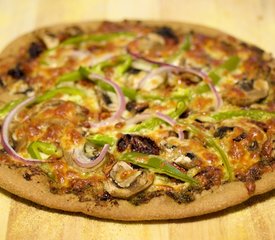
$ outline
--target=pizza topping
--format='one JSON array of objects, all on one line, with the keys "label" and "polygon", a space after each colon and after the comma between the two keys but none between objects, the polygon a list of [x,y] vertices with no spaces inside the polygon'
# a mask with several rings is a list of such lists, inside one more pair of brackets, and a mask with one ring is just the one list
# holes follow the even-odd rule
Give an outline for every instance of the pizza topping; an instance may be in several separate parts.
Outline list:
[{"label": "pizza topping", "polygon": [[229,132],[233,131],[234,127],[221,126],[223,127],[219,127],[214,134],[214,137],[222,139],[226,134],[228,132]]},{"label": "pizza topping", "polygon": [[43,160],[43,158],[42,154],[45,155],[47,156],[45,157],[52,156],[59,158],[62,156],[62,150],[59,148],[58,148],[53,144],[45,142],[37,141],[33,142],[27,147],[27,150],[30,155],[33,159],[36,159]]},{"label": "pizza topping", "polygon": [[[131,182],[128,187],[123,187],[118,186],[116,182],[118,176],[114,172],[114,181],[113,179],[109,179],[104,183],[104,187],[105,189],[111,196],[126,199],[148,188],[153,182],[154,178],[154,174],[144,170],[142,171],[137,171],[133,170],[130,166],[131,169],[125,170],[119,169],[123,171],[119,174],[120,176],[121,177],[126,178],[126,185],[127,186],[127,179],[131,178]],[[135,173],[135,178],[128,176],[129,172],[127,171],[130,171],[130,173]],[[117,165],[120,166],[122,165]]]},{"label": "pizza topping", "polygon": [[136,152],[128,152],[130,153],[125,153],[120,156],[120,160],[131,163],[138,166],[149,169],[157,173],[163,174],[174,178],[182,181],[187,182],[193,185],[197,185],[198,183],[195,179],[184,173],[179,170],[170,163],[159,157],[151,155],[148,155]]},{"label": "pizza topping", "polygon": [[86,168],[92,168],[98,166],[104,159],[107,153],[109,148],[109,144],[105,144],[102,149],[99,155],[96,157],[92,159],[88,158],[81,147],[80,148],[76,148],[72,150],[72,158],[75,163],[81,167]]},{"label": "pizza topping", "polygon": [[177,43],[178,41],[177,35],[175,33],[172,28],[165,26],[161,27],[156,30],[156,33],[160,35],[165,38],[171,39]]},{"label": "pizza topping", "polygon": [[110,173],[110,177],[115,181],[118,186],[125,188],[130,186],[142,172],[132,168],[130,165],[125,162],[121,161],[114,165]]},{"label": "pizza topping", "polygon": [[126,104],[126,109],[131,112],[135,114],[137,113],[141,113],[149,107],[149,104],[146,102],[137,102],[134,100],[130,101]]},{"label": "pizza topping", "polygon": [[14,159],[25,162],[26,163],[41,163],[41,161],[36,159],[28,159],[24,158],[17,153],[16,152],[9,143],[9,127],[11,122],[15,116],[16,115],[25,107],[31,103],[32,103],[34,99],[33,97],[25,100],[16,106],[6,117],[2,125],[1,134],[1,142],[3,146],[7,153],[13,157]]},{"label": "pizza topping", "polygon": [[28,52],[30,56],[30,58],[34,59],[38,57],[44,50],[44,46],[41,43],[37,42],[32,42],[29,47]]},{"label": "pizza topping", "polygon": [[24,79],[25,77],[25,73],[21,66],[19,65],[21,64],[18,64],[14,67],[16,68],[9,69],[7,73],[10,76],[15,79]]},{"label": "pizza topping", "polygon": [[124,151],[129,147],[132,151],[142,153],[150,154],[159,155],[160,149],[156,143],[151,139],[148,137],[143,136],[126,134],[127,135],[123,135],[118,141],[117,144],[117,148],[119,152],[123,152]]}]

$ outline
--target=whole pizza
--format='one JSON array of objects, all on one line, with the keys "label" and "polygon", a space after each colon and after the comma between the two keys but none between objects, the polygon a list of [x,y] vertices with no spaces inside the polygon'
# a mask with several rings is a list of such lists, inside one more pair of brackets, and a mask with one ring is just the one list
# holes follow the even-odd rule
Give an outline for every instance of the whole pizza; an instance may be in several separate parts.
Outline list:
[{"label": "whole pizza", "polygon": [[182,23],[124,21],[120,22],[95,22],[56,26],[40,29],[20,37],[10,44],[0,55],[0,113],[1,135],[0,164],[0,187],[36,203],[52,208],[84,213],[96,217],[123,220],[175,219],[200,215],[220,210],[240,203],[251,197],[275,189],[275,62],[271,55],[260,49],[219,31],[200,26]]}]

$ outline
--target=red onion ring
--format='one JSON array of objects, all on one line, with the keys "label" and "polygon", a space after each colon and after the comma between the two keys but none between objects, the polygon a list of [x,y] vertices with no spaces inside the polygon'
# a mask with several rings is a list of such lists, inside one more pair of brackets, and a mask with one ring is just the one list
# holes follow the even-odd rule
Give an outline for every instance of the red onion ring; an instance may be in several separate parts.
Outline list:
[{"label": "red onion ring", "polygon": [[[155,115],[160,119],[166,122],[172,126],[173,127],[175,127],[177,124],[177,122],[169,116],[159,112],[158,111]],[[184,136],[183,131],[179,130],[178,133],[180,141],[181,140],[185,139],[184,138]]]},{"label": "red onion ring", "polygon": [[118,84],[108,79],[101,75],[92,73],[89,76],[90,79],[97,79],[102,81],[112,86],[114,89],[118,97],[119,106],[116,112],[109,118],[99,123],[91,123],[91,126],[96,127],[101,127],[109,124],[115,122],[115,120],[119,119],[124,111],[125,111],[126,105],[126,101],[122,91]]},{"label": "red onion ring", "polygon": [[86,168],[91,168],[96,166],[102,162],[105,157],[105,156],[107,153],[109,148],[109,144],[105,144],[102,149],[100,153],[96,159],[92,160],[86,157],[83,151],[83,149],[78,148],[73,150],[72,153],[74,162],[81,167]]},{"label": "red onion ring", "polygon": [[3,147],[9,155],[18,160],[27,163],[39,163],[46,162],[41,160],[33,159],[29,158],[29,159],[21,157],[21,156],[17,154],[15,150],[13,149],[9,143],[9,126],[15,115],[17,114],[25,107],[30,103],[34,101],[35,97],[30,97],[32,98],[29,98],[17,105],[6,117],[3,122],[2,128],[1,131],[1,142]]},{"label": "red onion ring", "polygon": [[131,45],[135,44],[141,37],[137,38],[133,41],[129,43],[126,50],[127,50],[128,54],[129,54],[135,58],[140,59],[141,59],[150,63],[159,65],[163,67],[152,71],[148,75],[143,78],[139,84],[139,87],[148,79],[156,75],[166,71],[169,72],[174,71],[181,72],[185,72],[193,74],[203,79],[203,81],[207,84],[214,95],[216,100],[216,110],[220,108],[222,105],[222,99],[220,95],[214,85],[213,82],[209,76],[205,73],[196,69],[189,67],[178,66],[167,63],[149,59],[145,57],[138,53],[131,50]]}]

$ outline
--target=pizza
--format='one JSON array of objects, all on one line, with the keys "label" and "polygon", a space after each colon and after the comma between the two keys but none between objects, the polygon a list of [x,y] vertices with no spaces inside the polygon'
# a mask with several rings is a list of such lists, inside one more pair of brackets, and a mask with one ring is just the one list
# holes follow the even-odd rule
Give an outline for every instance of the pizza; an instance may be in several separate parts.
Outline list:
[{"label": "pizza", "polygon": [[93,22],[47,27],[19,37],[3,50],[0,61],[0,111],[1,133],[0,168],[0,186],[10,192],[24,198],[48,207],[73,212],[80,212],[95,217],[129,221],[161,219],[176,219],[201,215],[234,206],[253,196],[273,190],[275,186],[275,66],[271,55],[259,48],[214,29],[185,23],[123,21],[119,22]]}]

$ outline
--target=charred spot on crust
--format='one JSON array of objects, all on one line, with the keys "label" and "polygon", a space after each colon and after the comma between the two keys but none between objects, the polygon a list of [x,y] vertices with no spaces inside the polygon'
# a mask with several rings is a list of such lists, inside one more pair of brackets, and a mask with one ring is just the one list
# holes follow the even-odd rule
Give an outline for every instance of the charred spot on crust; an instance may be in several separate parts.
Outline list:
[{"label": "charred spot on crust", "polygon": [[129,202],[136,206],[146,203],[147,203],[152,199],[156,197],[158,197],[164,194],[163,193],[162,191],[156,191],[154,192],[142,192],[129,199]]},{"label": "charred spot on crust", "polygon": [[240,135],[233,139],[234,142],[239,142],[246,138],[247,136],[248,135],[244,132],[240,134]]},{"label": "charred spot on crust", "polygon": [[32,175],[26,172],[23,174],[23,178],[28,181],[31,181]]},{"label": "charred spot on crust", "polygon": [[156,33],[165,38],[168,38],[174,40],[176,42],[178,42],[178,38],[176,34],[174,32],[172,28],[165,26],[161,27],[156,30]]},{"label": "charred spot on crust", "polygon": [[230,132],[234,130],[234,127],[221,126],[223,127],[219,127],[214,134],[215,139],[216,138],[220,138],[221,139],[225,136],[227,132]]},{"label": "charred spot on crust", "polygon": [[36,42],[32,42],[29,47],[28,51],[30,58],[34,59],[36,58],[44,51],[45,47],[40,43]]},{"label": "charred spot on crust", "polygon": [[120,153],[121,152],[125,151],[128,147],[129,146],[131,150],[131,151],[143,153],[148,154],[159,155],[160,149],[154,141],[148,137],[136,135],[131,135],[128,134],[124,135],[118,140],[117,145],[117,149]]},{"label": "charred spot on crust", "polygon": [[112,200],[112,196],[107,192],[105,192],[101,195],[103,196],[100,196],[100,200],[103,201],[105,201]]},{"label": "charred spot on crust", "polygon": [[129,112],[136,113],[140,113],[142,112],[149,107],[149,104],[147,103],[137,103],[137,102],[133,100],[134,101],[130,101],[126,104],[126,108]]},{"label": "charred spot on crust", "polygon": [[165,194],[176,201],[176,202],[180,204],[185,203],[189,203],[195,200],[194,194],[190,191],[180,192],[170,191],[166,191]]},{"label": "charred spot on crust", "polygon": [[25,74],[23,70],[19,64],[18,64],[14,67],[16,68],[9,69],[7,73],[10,76],[15,79],[20,79],[25,78]]}]

